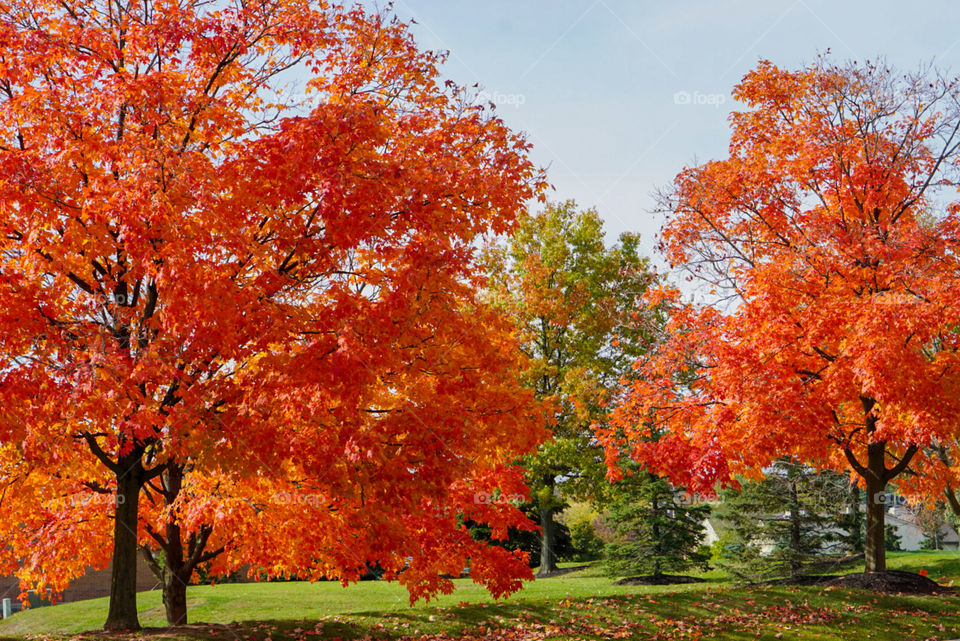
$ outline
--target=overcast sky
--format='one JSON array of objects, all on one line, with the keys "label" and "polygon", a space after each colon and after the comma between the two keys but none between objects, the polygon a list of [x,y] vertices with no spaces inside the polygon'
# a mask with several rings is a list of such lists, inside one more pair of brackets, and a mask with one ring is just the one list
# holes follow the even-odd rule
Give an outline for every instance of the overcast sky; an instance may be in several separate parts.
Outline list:
[{"label": "overcast sky", "polygon": [[651,250],[660,221],[650,213],[653,189],[668,183],[683,166],[725,155],[728,138],[727,113],[736,106],[730,97],[731,88],[762,58],[791,69],[814,59],[828,48],[837,62],[882,56],[899,68],[913,71],[920,63],[933,61],[953,73],[960,73],[960,1],[918,2],[827,0],[702,0],[698,1],[562,0],[395,0],[394,9],[404,19],[415,19],[414,32],[422,48],[451,51],[443,73],[461,85],[479,84],[498,106],[498,112],[512,127],[525,131],[534,145],[534,160],[549,169],[553,200],[572,198],[584,206],[596,206],[607,222],[609,241],[626,230],[641,232],[646,247]]}]

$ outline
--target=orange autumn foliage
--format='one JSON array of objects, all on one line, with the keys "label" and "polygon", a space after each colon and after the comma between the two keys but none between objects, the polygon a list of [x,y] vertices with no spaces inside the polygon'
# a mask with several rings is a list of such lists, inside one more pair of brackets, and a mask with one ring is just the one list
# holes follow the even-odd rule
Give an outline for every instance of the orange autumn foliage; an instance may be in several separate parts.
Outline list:
[{"label": "orange autumn foliage", "polygon": [[785,455],[820,468],[851,471],[868,488],[868,569],[883,569],[882,493],[890,480],[934,498],[957,474],[935,450],[955,450],[960,431],[960,262],[960,207],[955,188],[959,174],[960,91],[956,82],[931,72],[905,77],[876,64],[837,66],[822,60],[806,68],[787,72],[765,61],[746,76],[733,95],[747,107],[731,116],[730,157],[682,171],[662,200],[668,218],[660,246],[673,266],[684,268],[694,281],[707,284],[716,304],[687,303],[679,290],[663,287],[648,302],[671,310],[667,334],[650,356],[637,363],[638,379],[627,392],[610,428],[601,432],[613,475],[622,452],[679,483],[704,492],[738,474],[755,478],[775,459]]},{"label": "orange autumn foliage", "polygon": [[[441,56],[418,50],[406,27],[388,15],[307,0],[91,2],[0,0],[0,537],[0,572],[18,572],[24,587],[57,592],[87,567],[115,566],[108,628],[138,627],[129,573],[137,546],[155,548],[173,523],[185,553],[221,550],[210,571],[228,572],[246,563],[271,575],[356,579],[369,563],[378,563],[420,598],[451,588],[439,575],[472,563],[475,579],[500,596],[530,575],[522,555],[474,543],[462,525],[462,517],[489,522],[498,533],[527,523],[514,505],[473,501],[476,492],[524,493],[521,472],[509,464],[545,437],[540,409],[515,380],[521,368],[509,326],[477,301],[476,238],[509,230],[527,200],[541,194],[544,179],[528,160],[528,142],[436,72]],[[183,468],[182,489],[165,502],[171,470]]]}]

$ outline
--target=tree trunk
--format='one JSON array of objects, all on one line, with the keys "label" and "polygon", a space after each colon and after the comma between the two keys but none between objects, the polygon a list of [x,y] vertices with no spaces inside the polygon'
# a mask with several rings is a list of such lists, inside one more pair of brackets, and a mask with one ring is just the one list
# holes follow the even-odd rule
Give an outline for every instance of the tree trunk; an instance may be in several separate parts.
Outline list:
[{"label": "tree trunk", "polygon": [[886,478],[887,471],[884,462],[886,443],[882,441],[869,443],[867,450],[868,459],[865,476],[867,497],[866,514],[866,535],[865,548],[866,572],[880,572],[885,571],[885,550]]},{"label": "tree trunk", "polygon": [[187,619],[186,582],[179,577],[178,573],[170,572],[166,572],[165,579],[163,585],[163,601],[165,608],[167,623],[171,626],[179,626],[186,625]]},{"label": "tree trunk", "polygon": [[[185,625],[187,621],[186,598],[186,585],[193,568],[187,569],[184,555],[182,533],[176,516],[171,513],[165,525],[165,543],[164,549],[165,561],[163,568],[163,596],[168,626]],[[183,470],[181,466],[170,464],[161,479],[165,501],[168,507],[172,505],[182,489],[183,477]]]},{"label": "tree trunk", "polygon": [[[887,483],[906,470],[913,457],[919,450],[919,446],[913,443],[908,446],[894,466],[888,469],[885,463],[887,444],[885,440],[869,440],[867,444],[867,461],[865,466],[858,460],[848,445],[843,451],[852,468],[864,478],[866,489],[865,572],[882,572],[886,570],[885,559],[885,531],[886,497],[885,492]],[[877,430],[877,418],[873,411],[875,404],[874,398],[860,397],[864,408],[866,435],[871,439]]]},{"label": "tree trunk", "polygon": [[540,568],[538,572],[538,576],[542,576],[557,570],[557,561],[555,553],[556,527],[554,520],[554,508],[550,507],[545,508],[541,507],[540,512],[540,521],[542,530],[541,545]]},{"label": "tree trunk", "polygon": [[163,569],[163,596],[168,626],[185,625],[187,621],[186,600],[186,582],[183,577],[185,570],[181,532],[178,524],[171,519],[166,526],[166,532],[165,563]]},{"label": "tree trunk", "polygon": [[947,485],[944,492],[951,509],[955,515],[960,516],[960,502],[953,487]]},{"label": "tree trunk", "polygon": [[137,609],[137,555],[138,501],[142,483],[142,468],[140,452],[136,450],[128,456],[122,458],[118,462],[122,472],[118,474],[117,482],[111,582],[108,617],[104,625],[105,630],[120,631],[140,630]]},{"label": "tree trunk", "polygon": [[[162,585],[164,605],[168,626],[182,626],[187,624],[187,587],[198,565],[213,559],[225,551],[226,547],[222,545],[217,549],[207,551],[207,544],[214,527],[205,524],[197,531],[190,534],[185,542],[178,515],[169,510],[163,535],[148,527],[148,531],[163,551],[162,562],[148,546],[140,547],[150,568]],[[181,491],[185,473],[184,466],[171,461],[167,463],[161,476],[161,493],[167,508],[172,507]]]}]

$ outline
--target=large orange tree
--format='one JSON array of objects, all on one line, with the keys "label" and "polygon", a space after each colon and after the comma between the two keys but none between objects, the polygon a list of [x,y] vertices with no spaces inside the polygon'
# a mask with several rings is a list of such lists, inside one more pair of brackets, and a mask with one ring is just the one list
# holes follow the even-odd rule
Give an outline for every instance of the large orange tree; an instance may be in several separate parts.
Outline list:
[{"label": "large orange tree", "polygon": [[[467,519],[490,523],[498,534],[525,522],[510,502],[474,500],[476,495],[524,494],[520,472],[506,463],[529,451],[544,435],[537,407],[517,383],[518,365],[507,325],[475,300],[479,282],[473,253],[478,235],[507,231],[524,203],[542,188],[542,177],[527,159],[527,142],[437,74],[438,55],[419,51],[404,25],[389,16],[307,0],[143,1],[0,0],[0,531],[0,570],[19,573],[25,587],[57,592],[88,566],[113,565],[108,629],[136,629],[135,554],[164,559],[172,584],[184,584],[199,562],[225,572],[244,563],[272,574],[354,579],[374,562],[409,586],[413,598],[451,588],[442,575],[471,561],[474,577],[499,595],[515,588],[528,571],[523,558],[473,542],[461,524]],[[185,603],[173,603],[175,623],[185,618]]]},{"label": "large orange tree", "polygon": [[935,451],[953,446],[960,427],[960,364],[958,360],[960,304],[958,203],[956,199],[960,137],[960,88],[934,71],[905,76],[876,63],[835,65],[823,60],[792,72],[764,62],[746,76],[733,95],[747,107],[733,115],[729,157],[684,170],[662,197],[668,219],[662,233],[662,249],[670,262],[706,288],[697,290],[700,303],[685,302],[679,290],[662,287],[650,301],[671,308],[668,331],[649,356],[636,363],[640,375],[624,396],[611,426],[601,431],[614,475],[617,456],[626,451],[646,465],[698,490],[737,474],[756,476],[777,457],[786,456],[823,468],[850,471],[867,489],[866,570],[884,570],[884,491],[893,479],[924,496],[935,497],[956,472]]}]

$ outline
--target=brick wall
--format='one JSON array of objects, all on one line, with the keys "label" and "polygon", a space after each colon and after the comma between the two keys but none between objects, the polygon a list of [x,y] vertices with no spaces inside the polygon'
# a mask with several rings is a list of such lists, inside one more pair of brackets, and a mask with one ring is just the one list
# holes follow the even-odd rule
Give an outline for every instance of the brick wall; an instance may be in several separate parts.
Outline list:
[{"label": "brick wall", "polygon": [[[111,571],[110,566],[103,570],[90,570],[84,575],[72,581],[67,589],[61,596],[58,602],[69,602],[108,596],[110,591]],[[160,587],[158,582],[142,557],[138,555],[137,582],[137,592],[147,591]],[[19,581],[13,576],[0,577],[0,598],[11,598],[15,603],[15,609],[17,609],[17,598],[20,592]]]}]

